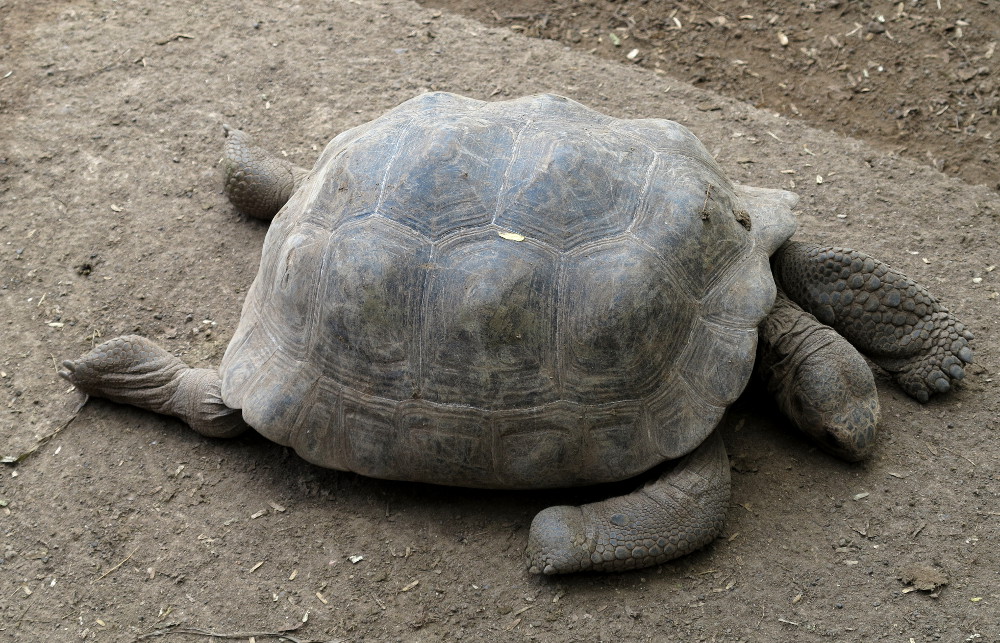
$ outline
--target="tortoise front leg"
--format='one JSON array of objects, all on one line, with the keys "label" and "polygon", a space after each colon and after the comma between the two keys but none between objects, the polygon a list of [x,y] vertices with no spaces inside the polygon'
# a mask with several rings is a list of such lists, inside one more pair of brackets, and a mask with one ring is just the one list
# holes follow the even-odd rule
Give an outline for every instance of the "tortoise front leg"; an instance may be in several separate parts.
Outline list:
[{"label": "tortoise front leg", "polygon": [[925,288],[881,262],[855,250],[787,241],[776,253],[772,262],[776,281],[793,300],[824,323],[831,326],[881,367],[892,374],[904,391],[923,403],[933,394],[948,392],[953,382],[965,377],[964,365],[973,363],[973,352],[969,344],[974,336],[942,306]]},{"label": "tortoise front leg", "polygon": [[221,380],[217,371],[209,369],[192,369],[175,356],[143,337],[132,335],[114,338],[99,345],[90,352],[76,360],[65,360],[59,374],[86,394],[180,418],[199,433],[211,437],[234,437],[248,428],[239,409],[231,409],[222,402],[220,390]]},{"label": "tortoise front leg", "polygon": [[721,533],[730,496],[730,474],[728,458],[721,437],[715,431],[704,443],[667,472],[634,493],[580,506],[558,506],[547,508],[536,515],[530,528],[527,552],[530,573],[553,574],[586,571],[619,571],[656,565],[691,552],[708,544]]},{"label": "tortoise front leg", "polygon": [[232,204],[240,211],[249,216],[270,221],[303,182],[308,171],[270,153],[254,144],[252,137],[242,131],[225,127],[227,137],[223,159],[224,177],[224,190]]}]

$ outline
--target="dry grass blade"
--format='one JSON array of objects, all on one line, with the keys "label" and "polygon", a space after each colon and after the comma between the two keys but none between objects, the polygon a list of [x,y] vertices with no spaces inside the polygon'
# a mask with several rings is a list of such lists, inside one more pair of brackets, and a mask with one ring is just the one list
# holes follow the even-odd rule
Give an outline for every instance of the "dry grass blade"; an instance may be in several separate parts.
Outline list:
[{"label": "dry grass blade", "polygon": [[134,554],[138,551],[139,547],[138,546],[130,552],[123,560],[105,572],[98,577],[92,582],[96,582],[108,576],[121,567],[126,562],[131,559]]},{"label": "dry grass blade", "polygon": [[194,36],[188,34],[182,33],[174,33],[167,38],[156,42],[157,45],[164,45],[176,40],[189,39],[194,39]]},{"label": "dry grass blade", "polygon": [[289,634],[303,625],[301,624],[277,631],[270,632],[266,631],[234,632],[230,633],[222,632],[216,632],[203,628],[174,623],[163,628],[140,635],[133,641],[138,641],[177,634],[190,634],[220,639],[234,639],[269,638],[292,643],[344,643],[342,639],[302,639]]},{"label": "dry grass blade", "polygon": [[44,445],[66,428],[76,419],[79,413],[90,397],[84,394],[82,401],[77,406],[68,419],[52,432],[38,440],[31,448],[15,456],[4,456],[0,459],[0,463],[13,465],[21,463],[40,449]]}]

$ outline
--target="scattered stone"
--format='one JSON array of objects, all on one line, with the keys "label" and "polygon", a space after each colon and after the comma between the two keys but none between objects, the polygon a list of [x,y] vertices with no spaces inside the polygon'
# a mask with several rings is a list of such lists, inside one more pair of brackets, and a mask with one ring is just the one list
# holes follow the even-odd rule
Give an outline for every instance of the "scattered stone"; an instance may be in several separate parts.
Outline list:
[{"label": "scattered stone", "polygon": [[944,572],[938,568],[930,565],[922,564],[914,564],[904,569],[900,578],[904,584],[909,586],[904,592],[917,590],[927,592],[932,592],[931,596],[936,596],[936,591],[948,583],[948,579]]}]

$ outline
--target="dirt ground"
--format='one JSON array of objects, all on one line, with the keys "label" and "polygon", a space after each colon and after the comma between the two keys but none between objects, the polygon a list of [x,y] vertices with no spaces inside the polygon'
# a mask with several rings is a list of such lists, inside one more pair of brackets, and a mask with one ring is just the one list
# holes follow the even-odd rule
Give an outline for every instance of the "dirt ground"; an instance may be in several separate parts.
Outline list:
[{"label": "dirt ground", "polygon": [[[604,8],[576,24],[560,12],[550,23],[604,34],[585,51],[511,31],[471,4],[462,5],[483,22],[401,0],[210,3],[187,0],[7,0],[0,5],[0,456],[10,460],[0,471],[0,639],[14,641],[266,640],[335,641],[1000,641],[1000,393],[997,388],[1000,197],[996,190],[996,15],[991,3],[918,2],[869,4],[825,2],[784,10],[782,3],[693,2],[655,19],[684,29],[653,29],[649,5],[618,4],[636,23],[613,24]],[[525,572],[523,551],[530,517],[548,504],[589,501],[630,486],[539,493],[486,492],[387,482],[319,469],[254,434],[229,441],[204,439],[173,420],[94,399],[76,413],[81,397],[55,374],[59,360],[79,355],[101,338],[135,332],[151,337],[195,366],[217,365],[239,320],[240,305],[256,271],[266,227],[237,216],[221,194],[218,166],[224,123],[239,125],[301,165],[309,165],[330,137],[430,88],[496,100],[543,90],[566,95],[618,117],[673,117],[694,130],[735,181],[799,192],[799,235],[865,249],[922,281],[976,334],[977,363],[958,390],[920,406],[878,374],[883,415],[879,447],[862,465],[838,463],[791,432],[753,390],[733,409],[722,430],[732,462],[733,496],[724,536],[701,552],[657,568],[616,575],[539,578]],[[789,46],[749,47],[737,74],[713,35],[721,30],[746,43],[787,35]],[[832,100],[815,98],[821,70],[845,64]],[[510,5],[532,18],[500,18],[502,24],[539,29],[538,5]],[[913,69],[931,59],[928,87]],[[890,97],[912,77],[908,102]],[[763,83],[778,79],[790,88],[786,97]],[[668,62],[675,51],[689,62],[676,69]]]},{"label": "dirt ground", "polygon": [[423,5],[462,13],[488,24],[503,25],[530,36],[554,39],[578,49],[624,63],[629,62],[806,122],[867,141],[967,180],[1000,189],[1000,74],[1000,16],[995,2],[973,1],[846,2],[839,0],[803,2],[728,0],[651,3],[647,0],[512,0],[501,6],[479,0],[423,0]]}]

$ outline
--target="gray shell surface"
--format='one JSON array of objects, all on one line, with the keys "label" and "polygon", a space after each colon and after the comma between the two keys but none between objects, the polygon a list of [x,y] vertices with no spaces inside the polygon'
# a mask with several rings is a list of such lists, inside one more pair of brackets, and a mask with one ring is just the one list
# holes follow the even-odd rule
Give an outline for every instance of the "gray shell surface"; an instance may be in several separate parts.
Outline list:
[{"label": "gray shell surface", "polygon": [[759,324],[776,295],[767,258],[794,230],[792,194],[731,184],[695,136],[674,121],[613,119],[562,97],[542,95],[501,102],[483,102],[442,92],[416,97],[368,124],[344,132],[328,145],[307,179],[273,222],[265,240],[261,264],[221,366],[223,399],[261,433],[319,465],[384,478],[495,488],[541,488],[623,479],[693,450],[709,434],[750,378]]}]

